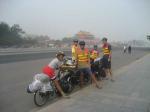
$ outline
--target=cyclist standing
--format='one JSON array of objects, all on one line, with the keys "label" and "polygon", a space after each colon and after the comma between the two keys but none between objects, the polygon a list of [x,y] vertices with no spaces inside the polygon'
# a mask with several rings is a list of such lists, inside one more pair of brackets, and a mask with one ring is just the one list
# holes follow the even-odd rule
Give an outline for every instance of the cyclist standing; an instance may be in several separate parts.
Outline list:
[{"label": "cyclist standing", "polygon": [[83,86],[83,82],[84,74],[86,74],[90,75],[92,79],[95,83],[97,88],[99,88],[99,89],[103,87],[99,86],[98,81],[96,79],[94,74],[92,74],[90,66],[91,66],[90,63],[90,53],[88,49],[89,48],[85,48],[85,42],[84,41],[80,41],[79,43],[80,47],[78,47],[77,52],[76,58],[77,62],[77,66],[80,72],[80,86],[82,87]]},{"label": "cyclist standing", "polygon": [[96,45],[94,45],[94,49],[91,50],[90,56],[92,63],[97,57],[98,59],[99,55],[98,46]]},{"label": "cyclist standing", "polygon": [[78,46],[78,40],[76,39],[73,40],[72,51],[72,59],[75,63],[76,53]]},{"label": "cyclist standing", "polygon": [[98,48],[97,45],[94,45],[94,49],[91,50],[90,54],[91,68],[92,73],[95,74],[96,73],[96,69],[94,65],[94,60],[98,58],[99,56],[99,52],[97,48]]},{"label": "cyclist standing", "polygon": [[105,65],[103,65],[105,69],[106,77],[108,78],[110,74],[111,81],[114,81],[112,72],[111,67],[111,45],[107,42],[107,38],[104,37],[102,40],[103,44],[102,48],[103,54],[103,64]]}]

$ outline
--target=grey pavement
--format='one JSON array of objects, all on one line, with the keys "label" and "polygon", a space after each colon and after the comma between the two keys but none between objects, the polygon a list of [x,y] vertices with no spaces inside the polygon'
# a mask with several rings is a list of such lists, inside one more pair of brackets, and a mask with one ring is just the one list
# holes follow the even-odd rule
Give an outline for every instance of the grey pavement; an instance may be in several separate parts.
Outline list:
[{"label": "grey pavement", "polygon": [[142,58],[134,62],[129,65],[122,68],[121,69],[114,72],[116,82],[106,81],[105,80],[104,85],[103,89],[99,90],[97,89],[92,85],[89,86],[71,95],[71,99],[62,99],[46,107],[45,107],[38,111],[39,112],[51,112],[49,111],[56,112],[150,112],[150,53]]},{"label": "grey pavement", "polygon": [[45,48],[41,49],[25,49],[17,48],[19,49],[14,49],[4,50],[0,50],[0,56],[3,55],[1,56],[10,55],[14,55],[25,54],[29,54],[33,53],[31,54],[36,53],[50,53],[55,52],[59,50],[66,51],[70,51],[70,49],[65,48],[67,49],[55,48],[56,49],[52,48],[47,48],[43,49]]},{"label": "grey pavement", "polygon": [[[0,60],[0,101],[2,102],[0,105],[0,112],[28,112],[31,110],[37,110],[42,109],[37,107],[36,107],[33,101],[33,94],[27,94],[26,92],[26,88],[28,84],[32,81],[33,76],[35,73],[39,73],[41,72],[41,68],[46,64],[48,64],[51,59],[55,56],[55,53],[53,52],[51,53],[46,53],[26,55],[6,56],[2,58],[1,56]],[[122,50],[113,50],[112,61],[112,67],[113,71],[116,70],[120,69],[121,67],[126,66],[132,62],[146,55],[149,51],[141,50],[133,50],[133,52],[130,56],[130,54],[124,54],[123,55]],[[44,108],[49,105],[50,101],[43,107],[41,108]],[[107,83],[107,81],[105,85],[104,83],[104,90]],[[67,55],[71,54],[68,52],[65,52],[68,53]],[[5,63],[1,63],[2,61]]]}]

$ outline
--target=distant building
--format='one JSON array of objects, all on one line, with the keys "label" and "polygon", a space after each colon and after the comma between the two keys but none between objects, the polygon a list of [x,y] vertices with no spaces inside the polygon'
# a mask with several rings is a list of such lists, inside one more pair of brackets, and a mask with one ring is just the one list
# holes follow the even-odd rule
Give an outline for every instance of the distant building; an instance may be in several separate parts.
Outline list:
[{"label": "distant building", "polygon": [[84,31],[80,31],[76,34],[75,35],[74,37],[76,38],[83,39],[94,39],[96,37],[89,32]]},{"label": "distant building", "polygon": [[98,45],[100,41],[100,39],[96,38],[94,35],[89,32],[83,31],[79,31],[78,33],[73,36],[73,38],[75,38],[79,40],[79,41],[83,40],[87,43],[85,44],[89,46],[89,47],[93,47],[93,45]]},{"label": "distant building", "polygon": [[150,46],[150,45],[147,41],[141,40],[131,40],[133,41],[128,41],[128,45],[130,45],[136,47],[146,47]]}]

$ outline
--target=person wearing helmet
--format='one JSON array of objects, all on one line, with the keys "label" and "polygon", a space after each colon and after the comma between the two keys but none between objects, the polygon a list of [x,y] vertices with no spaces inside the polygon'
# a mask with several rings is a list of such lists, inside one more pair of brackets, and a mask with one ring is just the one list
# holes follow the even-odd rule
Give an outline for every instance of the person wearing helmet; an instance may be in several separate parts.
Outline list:
[{"label": "person wearing helmet", "polygon": [[78,44],[78,39],[74,39],[73,42]]},{"label": "person wearing helmet", "polygon": [[73,40],[72,51],[72,60],[75,61],[76,51],[78,47],[78,40],[76,39]]},{"label": "person wearing helmet", "polygon": [[77,64],[77,68],[79,69],[80,75],[80,86],[82,87],[83,86],[83,82],[84,74],[86,74],[90,75],[92,79],[95,83],[97,88],[101,88],[101,85],[100,87],[96,79],[94,74],[92,74],[90,67],[90,54],[88,48],[85,48],[85,42],[84,41],[80,41],[79,43],[79,47],[78,47],[76,56]]},{"label": "person wearing helmet", "polygon": [[102,37],[103,44],[105,42],[106,43],[108,39],[105,37],[103,39]]},{"label": "person wearing helmet", "polygon": [[111,67],[111,45],[107,42],[107,38],[104,37],[102,40],[103,44],[102,46],[103,56],[103,65],[105,69],[105,72],[108,79],[109,75],[111,77],[111,81],[114,81],[112,72]]},{"label": "person wearing helmet", "polygon": [[60,68],[63,62],[63,59],[65,55],[62,51],[60,51],[56,54],[56,58],[55,58],[47,65],[43,68],[43,73],[47,75],[54,83],[57,89],[60,93],[62,96],[62,97],[69,98],[63,91],[56,77],[57,77],[55,73],[57,69],[58,70]]},{"label": "person wearing helmet", "polygon": [[99,47],[96,45],[94,45],[92,50],[91,50],[90,54],[91,68],[92,72],[94,75],[96,71],[94,65],[93,67],[94,61],[94,60],[98,58],[99,56],[99,52],[97,48]]},{"label": "person wearing helmet", "polygon": [[93,61],[97,58],[99,57],[99,53],[97,47],[98,49],[97,45],[94,45],[94,46],[90,53],[91,53],[90,56],[92,61]]},{"label": "person wearing helmet", "polygon": [[94,45],[94,49],[97,50],[98,46],[96,45]]}]

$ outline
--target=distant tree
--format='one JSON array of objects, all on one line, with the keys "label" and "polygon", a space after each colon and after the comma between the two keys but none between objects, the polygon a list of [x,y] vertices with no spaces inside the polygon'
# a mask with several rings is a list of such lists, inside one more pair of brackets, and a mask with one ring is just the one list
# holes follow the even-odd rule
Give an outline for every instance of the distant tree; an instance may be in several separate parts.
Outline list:
[{"label": "distant tree", "polygon": [[29,36],[24,38],[23,39],[23,44],[21,44],[25,47],[37,46],[38,44],[37,39],[35,38],[33,38]]},{"label": "distant tree", "polygon": [[1,22],[0,25],[0,46],[7,46],[5,45],[11,43],[9,42],[10,34],[10,28],[8,24],[3,22]]},{"label": "distant tree", "polygon": [[20,45],[23,43],[22,34],[26,33],[21,29],[23,28],[19,28],[21,27],[17,24],[15,24],[10,28],[11,34],[12,39],[11,37],[11,39],[13,43],[13,44]]},{"label": "distant tree", "polygon": [[26,33],[20,28],[21,27],[17,24],[15,24],[11,27],[6,23],[5,22],[1,22],[0,25],[0,46],[5,47],[5,46],[10,47],[15,45],[16,46],[20,46],[21,45],[23,41],[22,34]]},{"label": "distant tree", "polygon": [[73,40],[73,38],[72,38],[65,37],[61,40],[66,43],[71,43]]},{"label": "distant tree", "polygon": [[55,46],[60,47],[61,47],[62,42],[60,41],[62,40],[55,40]]}]

